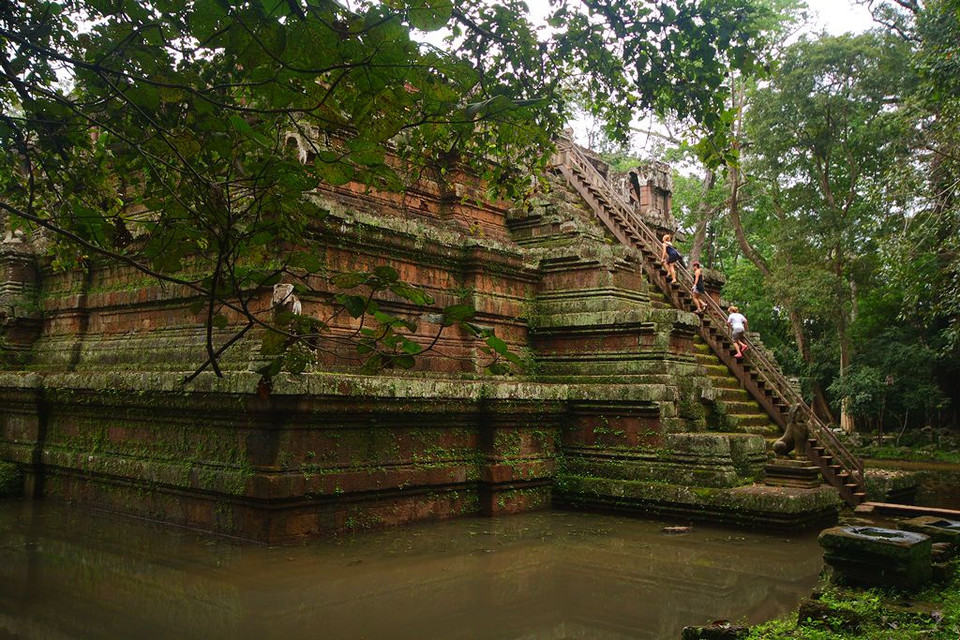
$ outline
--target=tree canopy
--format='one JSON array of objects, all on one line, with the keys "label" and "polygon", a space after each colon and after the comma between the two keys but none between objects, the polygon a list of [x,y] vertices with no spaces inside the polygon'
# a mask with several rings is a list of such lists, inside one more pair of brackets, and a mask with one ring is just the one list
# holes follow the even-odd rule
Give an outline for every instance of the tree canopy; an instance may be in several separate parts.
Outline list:
[{"label": "tree canopy", "polygon": [[707,264],[727,273],[726,297],[741,306],[787,370],[802,377],[810,397],[824,414],[841,414],[848,429],[894,421],[897,427],[956,424],[960,389],[957,385],[959,298],[957,264],[960,215],[958,200],[956,58],[960,32],[956,1],[920,3],[873,3],[880,27],[863,35],[807,35],[779,50],[770,76],[762,82],[745,81],[731,91],[744,125],[733,132],[736,161],[724,165],[715,181],[687,179],[677,196],[684,225],[703,230]]},{"label": "tree canopy", "polygon": [[[564,0],[552,3],[546,27],[535,26],[523,1],[396,0],[343,3],[332,0],[151,0],[29,0],[0,3],[0,145],[0,207],[14,225],[27,224],[50,231],[59,264],[82,264],[95,255],[124,262],[152,276],[189,286],[208,300],[207,329],[224,322],[223,309],[249,317],[246,294],[288,272],[314,272],[323,267],[307,254],[281,252],[284,241],[298,238],[323,211],[307,195],[322,185],[334,186],[353,181],[381,189],[400,190],[422,170],[445,171],[455,164],[470,166],[504,195],[521,196],[526,173],[545,162],[552,140],[564,126],[570,98],[577,95],[608,123],[610,134],[623,139],[634,114],[645,109],[695,120],[716,131],[723,129],[723,101],[715,91],[731,68],[750,69],[761,51],[757,22],[764,12],[739,0],[672,0],[655,4],[629,0]],[[391,280],[368,274],[356,282],[399,288]],[[443,32],[447,46],[428,44],[426,32]],[[291,133],[302,145],[298,151],[286,146]],[[208,339],[211,362],[216,365],[216,348]]]}]

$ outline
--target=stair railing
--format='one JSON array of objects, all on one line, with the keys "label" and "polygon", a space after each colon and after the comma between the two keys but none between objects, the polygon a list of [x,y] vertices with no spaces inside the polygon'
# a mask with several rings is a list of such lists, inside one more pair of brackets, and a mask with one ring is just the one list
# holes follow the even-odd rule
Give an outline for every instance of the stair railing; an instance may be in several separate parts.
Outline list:
[{"label": "stair railing", "polygon": [[[572,169],[586,183],[588,191],[592,190],[594,199],[605,201],[613,221],[622,228],[610,230],[626,244],[638,245],[659,256],[662,249],[662,241],[623,198],[610,187],[609,183],[577,146],[568,141],[561,141],[553,162],[555,166]],[[824,424],[763,350],[749,347],[749,361],[759,378],[789,406],[796,406],[798,412],[806,418],[808,430],[824,448],[848,473],[860,492],[864,490],[864,468],[861,460],[847,449],[828,425]],[[709,313],[709,317],[720,329],[726,326],[727,312],[710,296],[702,296]],[[648,268],[648,272],[659,287],[675,305],[682,308],[681,302],[663,278],[654,269]],[[692,274],[683,265],[676,265],[678,273],[692,282]],[[705,330],[703,336],[717,352],[723,346],[711,339]],[[749,374],[742,365],[736,373],[742,383]],[[775,415],[775,419],[781,427],[785,427],[783,415]]]}]

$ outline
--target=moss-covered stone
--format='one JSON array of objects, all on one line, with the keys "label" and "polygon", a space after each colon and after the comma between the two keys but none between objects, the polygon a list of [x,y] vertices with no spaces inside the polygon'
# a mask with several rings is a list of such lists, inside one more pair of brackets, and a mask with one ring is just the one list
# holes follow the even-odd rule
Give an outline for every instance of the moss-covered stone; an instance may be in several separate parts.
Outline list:
[{"label": "moss-covered stone", "polygon": [[19,495],[22,491],[23,487],[23,479],[18,465],[13,463],[0,461],[0,497],[7,497]]},{"label": "moss-covered stone", "polygon": [[565,475],[558,477],[554,502],[574,507],[607,509],[687,519],[706,520],[731,524],[781,529],[812,527],[836,521],[841,502],[838,494],[834,488],[799,489],[753,485],[730,488],[683,486],[665,483],[632,481]]},{"label": "moss-covered stone", "polygon": [[869,468],[864,471],[864,479],[866,487],[867,500],[879,502],[896,502],[907,501],[915,495],[920,485],[920,478],[918,473],[909,471]]},{"label": "moss-covered stone", "polygon": [[874,527],[844,527],[832,527],[820,533],[819,540],[824,550],[824,560],[835,569],[834,580],[841,584],[868,587],[889,587],[907,589],[917,589],[929,582],[932,574],[932,545],[930,537],[919,533]]}]

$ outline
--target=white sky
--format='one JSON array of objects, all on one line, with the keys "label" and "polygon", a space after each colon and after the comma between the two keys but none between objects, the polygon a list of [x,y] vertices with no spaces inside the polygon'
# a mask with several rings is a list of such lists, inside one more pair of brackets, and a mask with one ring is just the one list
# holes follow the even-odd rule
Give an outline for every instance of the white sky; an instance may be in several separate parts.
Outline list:
[{"label": "white sky", "polygon": [[875,26],[869,12],[863,4],[854,4],[847,0],[806,0],[815,19],[809,31],[816,32],[823,30],[835,35],[847,32],[861,32]]},{"label": "white sky", "polygon": [[[835,35],[846,32],[860,32],[870,28],[873,24],[870,14],[866,7],[861,4],[856,4],[850,0],[805,0],[813,17],[813,21],[808,30],[812,32],[819,32],[823,30]],[[527,0],[532,17],[541,19],[547,14],[549,7],[549,0]]]},{"label": "white sky", "polygon": [[[824,32],[834,35],[850,32],[858,33],[876,26],[866,6],[856,3],[852,0],[805,0],[809,10],[810,22],[803,31],[814,34]],[[526,0],[533,22],[542,24],[549,10],[549,0]],[[578,117],[571,122],[577,142],[589,146],[588,132],[592,127],[586,119]],[[644,151],[653,139],[637,133],[631,145],[632,151],[642,156],[650,153]],[[440,46],[444,31],[429,33],[425,39]],[[659,126],[650,121],[637,124],[640,129],[658,129]]]},{"label": "white sky", "polygon": [[[850,0],[805,0],[809,10],[809,22],[803,32],[814,34],[825,32],[832,35],[837,35],[850,32],[859,33],[876,26],[866,6]],[[642,157],[651,155],[651,146],[661,144],[656,137],[638,133],[633,136],[630,144],[631,152]],[[589,132],[592,128],[589,118],[576,117],[571,124],[576,142],[590,147]],[[545,16],[549,4],[549,0],[527,0],[533,16]],[[657,123],[651,116],[634,125],[641,130],[663,131],[663,126]]]}]

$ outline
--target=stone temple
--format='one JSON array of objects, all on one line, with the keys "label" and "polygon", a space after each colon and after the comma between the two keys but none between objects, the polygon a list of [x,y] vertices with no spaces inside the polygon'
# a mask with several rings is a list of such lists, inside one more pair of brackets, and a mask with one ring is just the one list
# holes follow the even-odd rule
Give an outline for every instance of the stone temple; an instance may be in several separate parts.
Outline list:
[{"label": "stone temple", "polygon": [[[802,403],[758,341],[744,363],[733,359],[720,312],[720,274],[707,278],[712,310],[702,318],[691,311],[688,282],[670,285],[664,279],[656,237],[671,231],[669,166],[651,165],[618,175],[597,157],[569,142],[560,143],[551,177],[528,206],[488,200],[484,186],[463,171],[439,180],[424,177],[404,194],[381,193],[350,184],[315,194],[328,213],[303,240],[303,248],[318,254],[329,273],[390,265],[406,281],[424,288],[441,307],[462,302],[476,307],[476,323],[491,328],[528,362],[523,372],[498,376],[483,373],[488,357],[471,334],[449,327],[411,371],[362,375],[353,348],[331,341],[306,373],[276,376],[266,394],[255,371],[263,362],[256,330],[224,354],[222,378],[207,371],[186,384],[183,378],[205,360],[205,328],[191,306],[198,298],[189,288],[161,284],[128,267],[113,265],[68,272],[54,270],[29,237],[7,232],[0,248],[0,461],[18,465],[27,498],[54,498],[269,543],[430,519],[514,513],[554,507],[608,510],[679,519],[794,528],[835,519],[839,504],[862,499],[862,470],[810,419],[796,445],[830,484],[762,485],[772,445]],[[383,293],[379,306],[399,316],[423,313],[398,297]],[[303,315],[329,312],[325,296],[299,296]],[[272,291],[257,292],[258,311],[270,312]],[[215,337],[222,343],[236,333],[229,325]],[[309,284],[322,293],[328,280],[317,276]]]}]

